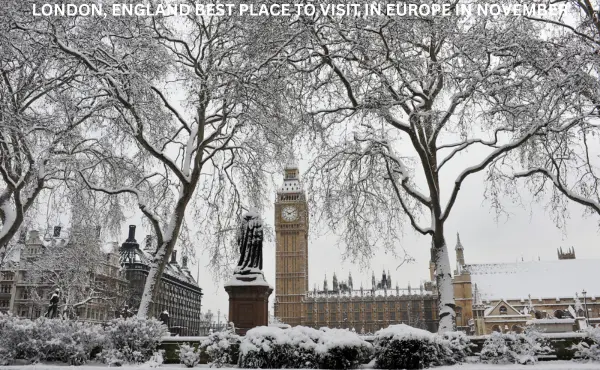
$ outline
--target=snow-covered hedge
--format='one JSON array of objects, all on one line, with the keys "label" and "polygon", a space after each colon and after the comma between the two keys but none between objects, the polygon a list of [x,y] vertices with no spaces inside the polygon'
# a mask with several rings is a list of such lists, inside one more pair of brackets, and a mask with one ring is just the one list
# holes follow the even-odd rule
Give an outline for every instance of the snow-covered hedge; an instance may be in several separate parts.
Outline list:
[{"label": "snow-covered hedge", "polygon": [[235,334],[233,330],[229,329],[223,331],[211,333],[205,341],[201,344],[201,348],[205,351],[209,358],[211,367],[221,367],[224,365],[233,363],[234,351],[236,348],[235,344],[238,344],[240,340],[238,335]]},{"label": "snow-covered hedge", "polygon": [[98,357],[103,361],[111,365],[120,365],[124,363],[143,363],[149,361],[157,349],[162,337],[168,335],[168,329],[163,323],[156,319],[140,319],[136,317],[126,318],[128,319],[120,318],[111,320],[105,329],[106,339],[106,344],[102,352]]},{"label": "snow-covered hedge", "polygon": [[418,369],[462,362],[468,353],[469,343],[466,337],[460,334],[447,334],[443,337],[425,330],[418,329],[404,324],[392,325],[375,333],[374,343],[375,361],[375,367],[385,369],[393,368],[412,369]]},{"label": "snow-covered hedge", "polygon": [[481,361],[485,363],[502,364],[514,363],[519,364],[532,364],[537,362],[539,355],[549,354],[552,350],[547,341],[540,333],[534,330],[529,330],[525,333],[518,334],[512,333],[492,333],[489,338],[485,341],[480,354]]},{"label": "snow-covered hedge", "polygon": [[358,368],[361,363],[365,362],[369,362],[373,348],[371,344],[363,340],[354,332],[342,329],[325,329],[319,339],[316,349],[318,359],[319,367],[325,369],[351,369]]},{"label": "snow-covered hedge", "polygon": [[315,368],[346,369],[355,368],[368,358],[373,347],[363,340],[355,333],[341,329],[326,329],[318,330],[306,327],[297,326],[292,328],[284,329],[276,327],[258,327],[247,332],[240,345],[239,366],[245,368]]},{"label": "snow-covered hedge", "polygon": [[41,318],[34,321],[7,315],[0,314],[0,365],[6,365],[12,363],[16,358],[32,362],[47,361],[57,361],[69,363],[75,365],[81,365],[87,361],[104,346],[105,337],[101,327],[67,320]]},{"label": "snow-covered hedge", "polygon": [[584,360],[593,361],[600,361],[600,328],[588,328],[586,331],[589,337],[593,342],[591,345],[583,341],[573,347],[576,351],[575,356]]}]

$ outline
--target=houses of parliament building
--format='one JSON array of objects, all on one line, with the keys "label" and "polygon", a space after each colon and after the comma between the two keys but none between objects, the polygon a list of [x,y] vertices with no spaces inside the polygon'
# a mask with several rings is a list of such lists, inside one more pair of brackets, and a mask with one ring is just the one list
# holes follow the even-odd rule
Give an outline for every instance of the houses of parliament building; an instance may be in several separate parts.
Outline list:
[{"label": "houses of parliament building", "polygon": [[432,331],[437,331],[437,296],[431,291],[422,286],[415,289],[393,286],[390,274],[383,272],[379,280],[373,274],[370,288],[354,287],[351,274],[342,282],[334,273],[331,287],[326,278],[321,289],[309,290],[308,240],[309,220],[306,196],[300,182],[299,171],[296,166],[286,166],[283,186],[278,190],[275,206],[276,256],[276,275],[275,316],[286,324],[308,326],[317,328],[323,327],[355,329],[358,333],[372,333],[389,325],[403,323]]},{"label": "houses of parliament building", "polygon": [[[400,288],[397,283],[393,286],[390,274],[384,271],[378,280],[373,273],[370,287],[355,288],[351,274],[342,282],[334,273],[331,286],[325,278],[322,288],[309,290],[308,239],[309,221],[306,197],[300,182],[298,168],[289,165],[285,170],[284,185],[278,190],[275,204],[276,262],[275,316],[286,324],[322,327],[355,329],[359,333],[372,333],[389,325],[402,323],[435,332],[438,326],[437,295],[435,284],[435,265],[429,261],[430,281],[416,288]],[[467,263],[462,242],[457,234],[456,253],[456,267],[452,280],[456,309],[456,329],[472,335],[482,335],[494,332],[521,332],[526,326],[533,325],[547,332],[561,332],[578,330],[587,325],[600,325],[600,286],[595,283],[600,260],[575,258],[575,248],[571,247],[565,252],[559,247],[557,259],[524,261],[524,257],[512,263]]]}]

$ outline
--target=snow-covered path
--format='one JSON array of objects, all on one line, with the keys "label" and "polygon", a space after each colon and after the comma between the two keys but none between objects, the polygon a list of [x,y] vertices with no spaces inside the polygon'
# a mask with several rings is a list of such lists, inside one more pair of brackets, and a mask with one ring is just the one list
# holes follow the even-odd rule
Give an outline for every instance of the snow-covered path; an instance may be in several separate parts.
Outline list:
[{"label": "snow-covered path", "polygon": [[[467,364],[430,368],[433,370],[514,370],[520,369],[535,370],[600,370],[600,363],[585,363],[562,361],[549,361],[547,362],[540,362],[534,365],[502,365],[480,364]],[[73,370],[77,369],[88,370],[106,370],[107,366],[96,364],[76,367],[65,365],[55,365],[37,364],[35,365],[22,365],[4,366],[0,368],[2,370],[14,370],[18,369],[29,370]],[[128,365],[117,368],[122,370],[159,369],[186,369],[182,364],[169,364],[154,368],[147,365]],[[194,368],[209,368],[209,365],[199,365]],[[221,368],[221,370],[229,370],[233,369],[240,370],[237,368]]]}]

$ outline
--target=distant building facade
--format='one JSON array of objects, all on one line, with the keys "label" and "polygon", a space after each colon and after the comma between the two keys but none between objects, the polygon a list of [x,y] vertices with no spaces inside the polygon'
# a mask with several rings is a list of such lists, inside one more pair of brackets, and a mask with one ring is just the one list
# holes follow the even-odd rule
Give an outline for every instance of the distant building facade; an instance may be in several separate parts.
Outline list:
[{"label": "distant building facade", "polygon": [[[160,284],[158,301],[153,303],[153,311],[150,316],[158,317],[162,312],[167,311],[169,315],[169,328],[172,333],[182,335],[199,335],[204,324],[201,312],[201,300],[203,295],[202,290],[192,276],[187,265],[187,257],[183,255],[181,266],[177,260],[176,250],[174,251],[169,262],[165,267]],[[152,239],[147,238],[144,250],[141,249],[135,238],[135,225],[130,225],[128,238],[120,247],[120,262],[126,279],[130,282],[131,296],[128,303],[135,310],[139,305],[144,288],[149,269],[149,262],[155,247],[152,243]]]},{"label": "distant building facade", "polygon": [[425,290],[423,285],[416,289],[406,288],[400,289],[398,285],[392,287],[391,276],[383,271],[381,280],[377,281],[372,275],[372,285],[370,289],[354,289],[351,274],[346,281],[339,282],[334,273],[332,288],[328,290],[329,284],[325,278],[323,290],[314,290],[303,296],[301,324],[316,328],[322,327],[354,329],[358,333],[364,334],[373,333],[378,330],[394,324],[405,324],[434,332],[438,327],[437,304],[437,296],[431,291]]},{"label": "distant building facade", "polygon": [[[36,268],[33,262],[43,257],[46,249],[53,243],[64,244],[67,248],[71,242],[70,232],[58,226],[46,231],[41,239],[38,230],[31,230],[28,236],[24,233],[20,238],[16,257],[7,263],[0,272],[0,312],[10,312],[21,317],[35,319],[45,314],[47,309],[50,296],[56,287],[44,280],[37,280],[32,278],[32,269]],[[128,283],[120,273],[119,256],[115,250],[105,253],[106,258],[101,265],[96,267],[95,278],[102,282],[102,287],[107,290],[107,296],[112,296],[125,289]],[[115,317],[115,308],[113,300],[92,299],[88,302],[77,306],[75,314],[79,320],[89,322],[103,322]]]},{"label": "distant building facade", "polygon": [[521,332],[528,326],[533,325],[546,332],[560,332],[576,330],[587,325],[600,324],[600,288],[597,283],[597,272],[600,267],[600,260],[576,260],[574,247],[565,252],[558,248],[558,261],[521,261],[513,263],[465,264],[464,249],[458,237],[456,248],[457,266],[453,281],[457,312],[457,328],[473,335],[482,335],[494,332]]}]

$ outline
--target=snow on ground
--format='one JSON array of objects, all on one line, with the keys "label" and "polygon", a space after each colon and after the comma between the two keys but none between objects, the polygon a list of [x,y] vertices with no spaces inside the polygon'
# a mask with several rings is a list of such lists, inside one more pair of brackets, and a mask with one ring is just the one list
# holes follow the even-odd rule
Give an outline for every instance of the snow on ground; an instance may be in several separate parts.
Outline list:
[{"label": "snow on ground", "polygon": [[[515,370],[521,369],[534,370],[600,370],[600,363],[586,363],[562,361],[549,361],[547,362],[539,362],[534,365],[502,365],[482,364],[478,363],[474,364],[467,364],[430,368],[433,370]],[[0,369],[15,370],[13,369],[34,370],[73,370],[77,369],[88,370],[106,370],[107,365],[92,364],[84,366],[74,367],[66,365],[53,365],[37,364],[35,365],[24,365],[2,366]],[[153,368],[147,365],[129,365],[123,366],[117,369],[126,370],[155,369],[183,369],[186,367],[181,364],[166,364],[157,368]],[[209,365],[199,365],[194,368],[209,368]],[[240,369],[236,368],[224,368],[220,370]]]}]

